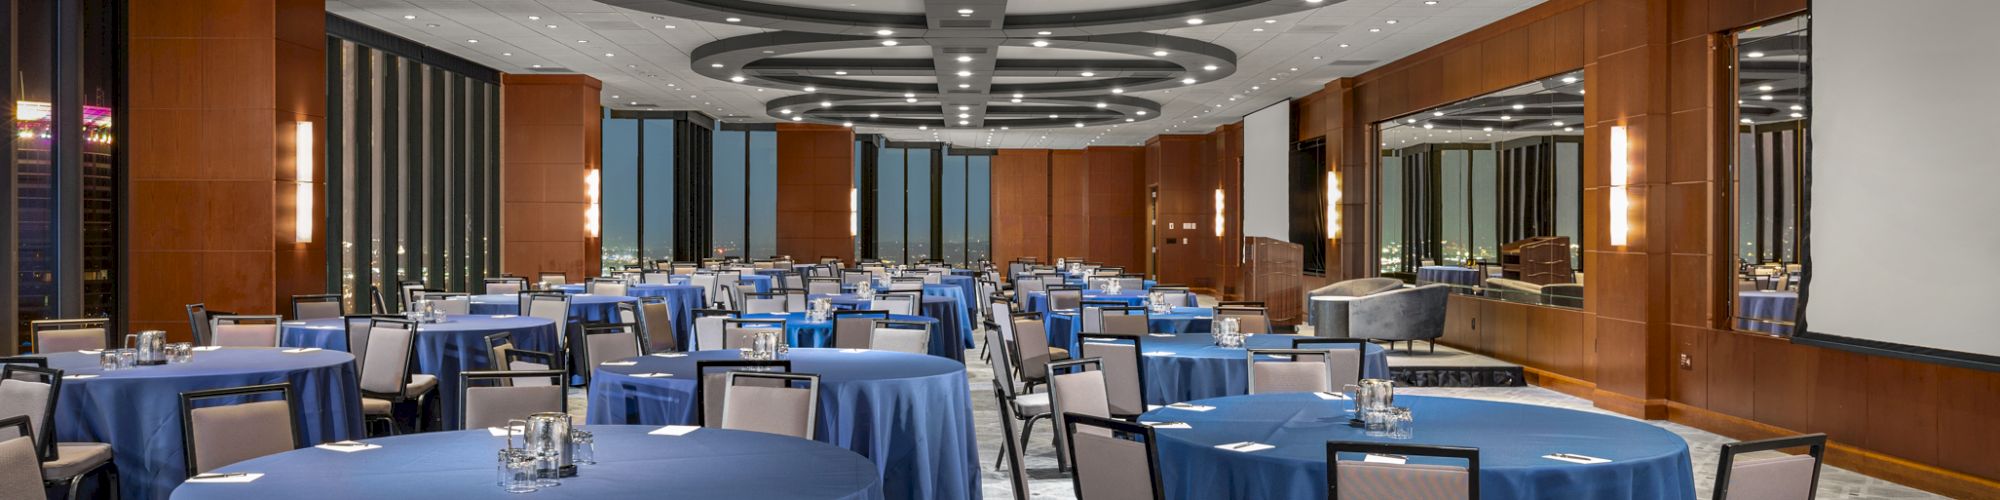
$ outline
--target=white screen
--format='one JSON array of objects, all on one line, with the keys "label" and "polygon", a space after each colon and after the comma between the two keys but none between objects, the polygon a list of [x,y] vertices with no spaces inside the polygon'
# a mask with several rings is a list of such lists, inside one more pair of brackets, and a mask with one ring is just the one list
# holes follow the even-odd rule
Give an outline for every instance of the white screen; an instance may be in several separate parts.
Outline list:
[{"label": "white screen", "polygon": [[1265,237],[1286,241],[1290,240],[1289,219],[1289,154],[1292,132],[1290,127],[1289,100],[1280,102],[1246,116],[1244,124],[1243,191],[1243,235],[1251,237]]},{"label": "white screen", "polygon": [[1919,3],[1870,0],[1815,0],[1811,30],[1812,91],[1809,242],[1810,276],[1805,326],[1814,333],[1985,355],[2000,355],[2000,308],[1993,305],[2000,279],[2000,226],[2000,165],[1996,165],[1996,148],[2000,148],[2000,98],[1994,89],[2000,78],[2000,53],[1991,22],[2000,18],[2000,3],[1993,0],[1927,0]]}]

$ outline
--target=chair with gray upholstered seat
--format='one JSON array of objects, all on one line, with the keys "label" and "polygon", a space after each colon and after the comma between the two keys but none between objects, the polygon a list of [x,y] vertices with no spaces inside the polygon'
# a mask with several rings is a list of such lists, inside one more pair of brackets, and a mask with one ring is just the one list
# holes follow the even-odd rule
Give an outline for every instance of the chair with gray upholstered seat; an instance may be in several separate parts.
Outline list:
[{"label": "chair with gray upholstered seat", "polygon": [[1079,354],[1083,359],[1101,359],[1105,379],[1107,398],[1110,415],[1120,418],[1132,418],[1148,410],[1144,400],[1145,379],[1142,358],[1144,333],[1135,334],[1121,333],[1086,333],[1079,336]]},{"label": "chair with gray upholstered seat", "polygon": [[[724,386],[728,383],[727,374],[737,371],[750,371],[760,373],[789,373],[791,369],[791,360],[712,360],[710,361],[696,361],[695,376],[696,381],[695,398],[698,403],[696,410],[696,421],[698,425],[715,428],[720,427],[726,402]],[[775,387],[781,384],[763,380],[767,385]]]},{"label": "chair with gray upholstered seat", "polygon": [[[567,412],[567,398],[561,382],[564,372],[557,370],[532,370],[510,371],[461,371],[458,398],[461,411],[460,429],[477,429],[483,427],[505,427],[510,419],[522,419],[535,412]],[[545,384],[520,384],[523,379],[546,380]]]},{"label": "chair with gray upholstered seat", "polygon": [[725,374],[723,402],[720,428],[761,432],[791,436],[806,439],[814,439],[818,398],[819,379],[818,375],[806,374],[732,371]]},{"label": "chair with gray upholstered seat", "polygon": [[[1373,442],[1329,441],[1326,446],[1328,500],[1470,500],[1479,498],[1479,449],[1469,447],[1396,444]],[[1396,459],[1368,461],[1369,454],[1385,458],[1417,456],[1464,460],[1464,466],[1396,463]]]},{"label": "chair with gray upholstered seat", "polygon": [[279,346],[281,317],[274,315],[227,315],[211,317],[211,341],[209,345],[227,347],[251,347],[274,348]]},{"label": "chair with gray upholstered seat", "polygon": [[1356,338],[1392,342],[1422,340],[1429,342],[1443,335],[1446,308],[1450,292],[1450,285],[1435,284],[1380,293],[1351,300],[1348,305],[1349,310],[1348,329],[1350,338]]},{"label": "chair with gray upholstered seat", "polygon": [[636,325],[627,323],[593,324],[586,326],[579,332],[575,333],[569,344],[584,364],[576,370],[577,375],[583,376],[585,385],[589,385],[595,368],[607,362],[633,358],[646,354],[644,343]]},{"label": "chair with gray upholstered seat", "polygon": [[1064,416],[1065,426],[1058,431],[1067,436],[1068,452],[1073,458],[1073,487],[1077,498],[1093,500],[1163,500],[1165,496],[1161,480],[1154,430],[1149,426],[1091,415],[1073,413]]},{"label": "chair with gray upholstered seat", "polygon": [[[1713,493],[1714,500],[1810,500],[1814,497],[1826,447],[1827,436],[1823,433],[1732,443],[1722,445]],[[1786,450],[1805,447],[1806,454],[1747,459],[1739,455],[1753,452]]]},{"label": "chair with gray upholstered seat", "polygon": [[722,320],[723,334],[721,339],[722,349],[731,350],[752,347],[756,337],[762,333],[777,333],[781,340],[785,340],[787,329],[787,321],[780,319],[753,319],[729,318]]},{"label": "chair with gray upholstered seat", "polygon": [[1059,470],[1067,470],[1069,457],[1066,437],[1062,430],[1066,428],[1065,416],[1076,414],[1110,418],[1109,398],[1102,360],[1090,358],[1048,364],[1050,379],[1050,398],[1057,428],[1056,436]]},{"label": "chair with gray upholstered seat", "polygon": [[10,498],[39,499],[44,488],[44,473],[34,440],[31,436],[29,417],[17,416],[0,417],[0,494]]},{"label": "chair with gray upholstered seat", "polygon": [[932,326],[930,322],[886,319],[875,319],[872,325],[868,349],[873,349],[918,354],[928,354]]},{"label": "chair with gray upholstered seat", "polygon": [[[290,383],[278,383],[252,386],[185,392],[180,393],[183,444],[186,472],[189,477],[242,461],[292,450],[304,446],[304,439],[298,425],[299,408]],[[222,405],[196,406],[203,401],[213,399],[235,400],[243,397],[277,394],[279,399]]]},{"label": "chair with gray upholstered seat", "polygon": [[427,419],[429,396],[438,386],[436,376],[411,373],[415,355],[414,340],[418,330],[415,324],[405,320],[372,317],[369,327],[366,361],[360,376],[363,417],[387,416],[393,419],[394,405],[413,401],[418,405],[416,430],[421,431]]},{"label": "chair with gray upholstered seat", "polygon": [[890,318],[888,311],[870,310],[853,310],[851,311],[833,311],[831,317],[833,324],[833,332],[832,347],[843,349],[869,349],[873,346],[875,322],[879,320],[886,320]]},{"label": "chair with gray upholstered seat", "polygon": [[1014,337],[1011,352],[1014,357],[1012,361],[1019,373],[1021,382],[1028,388],[1048,382],[1048,363],[1071,358],[1068,350],[1049,346],[1046,327],[1039,313],[1023,313],[1016,316],[1013,322]]},{"label": "chair with gray upholstered seat", "polygon": [[1234,318],[1237,322],[1237,332],[1248,334],[1272,333],[1272,326],[1267,309],[1261,306],[1235,305],[1218,305],[1214,310],[1214,319]]},{"label": "chair with gray upholstered seat", "polygon": [[22,416],[29,420],[29,432],[22,435],[30,437],[36,451],[45,484],[67,486],[69,499],[78,498],[83,478],[104,470],[105,489],[115,489],[118,472],[112,463],[113,453],[109,444],[90,442],[57,442],[56,404],[63,385],[62,371],[26,363],[9,363],[0,367],[0,417]]},{"label": "chair with gray upholstered seat", "polygon": [[1341,386],[1334,384],[1334,372],[1355,373],[1362,360],[1360,350],[1335,349],[1329,350],[1295,349],[1247,349],[1246,354],[1249,375],[1248,394],[1259,394],[1293,392],[1331,392],[1339,390]]},{"label": "chair with gray upholstered seat", "polygon": [[291,300],[292,320],[307,320],[339,317],[345,313],[343,298],[340,294],[313,294],[309,295],[292,295]]},{"label": "chair with gray upholstered seat", "polygon": [[112,347],[114,343],[109,336],[109,319],[101,318],[84,318],[82,319],[65,319],[37,320],[29,322],[33,352],[44,354],[60,352],[71,352],[85,350],[99,350]]}]

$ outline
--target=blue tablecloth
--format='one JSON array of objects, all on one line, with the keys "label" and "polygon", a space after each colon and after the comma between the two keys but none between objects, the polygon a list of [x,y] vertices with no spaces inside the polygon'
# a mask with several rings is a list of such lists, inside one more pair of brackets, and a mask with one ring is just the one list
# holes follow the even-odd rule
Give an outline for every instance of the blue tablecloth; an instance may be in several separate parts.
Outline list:
[{"label": "blue tablecloth", "polygon": [[[846,352],[829,349],[793,349],[790,355],[795,373],[819,374],[821,382],[816,438],[859,453],[874,461],[882,475],[888,499],[980,499],[981,476],[967,376],[963,364],[935,357],[882,351]],[[697,360],[739,359],[734,351],[699,351],[678,358],[641,356],[635,366],[599,366],[589,393],[588,422],[592,424],[694,424],[694,371]],[[777,481],[808,481],[792,469],[773,469],[770,478]],[[670,372],[669,378],[635,378],[627,373]]]},{"label": "blue tablecloth", "polygon": [[[739,283],[752,283],[755,293],[769,293],[773,286],[773,277],[768,275],[758,274],[739,274]],[[691,282],[690,275],[674,275],[671,279],[677,283]],[[753,290],[745,290],[746,293]]]},{"label": "blue tablecloth", "polygon": [[[576,293],[570,295],[571,306],[570,319],[572,324],[595,322],[615,322],[617,317],[617,304],[622,302],[627,303],[636,303],[637,299],[630,296],[614,296]],[[502,294],[471,295],[470,313],[477,315],[521,315],[519,297],[515,295]]]},{"label": "blue tablecloth", "polygon": [[[957,287],[962,295],[962,299],[967,311],[977,311],[980,303],[984,302],[987,298],[979,296],[978,280],[970,275],[952,275],[943,276],[941,280],[942,285]],[[927,292],[931,286],[926,285]]]},{"label": "blue tablecloth", "polygon": [[[922,291],[926,297],[924,311],[925,315],[938,319],[942,322],[953,323],[958,331],[962,332],[963,347],[968,349],[975,346],[972,331],[972,319],[977,306],[973,303],[972,296],[966,295],[963,289],[957,285],[943,284],[925,284]],[[932,306],[929,299],[933,297],[951,299],[949,305]],[[933,311],[934,307],[940,310]]]},{"label": "blue tablecloth", "polygon": [[[1227,349],[1215,346],[1210,334],[1149,335],[1141,339],[1143,352],[1167,354],[1142,356],[1147,404],[1164,404],[1246,394],[1248,389],[1248,369],[1245,349]],[[1367,343],[1364,356],[1363,375],[1369,378],[1390,378],[1384,347]],[[1246,347],[1264,349],[1290,349],[1292,339],[1309,337],[1275,334],[1259,334],[1246,337]],[[1319,345],[1306,348],[1325,348]]]},{"label": "blue tablecloth", "polygon": [[[1743,291],[1739,292],[1737,329],[1742,330],[1781,334],[1788,334],[1792,332],[1791,323],[1796,321],[1798,298],[1797,292],[1785,291]],[[1783,322],[1787,324],[1772,323],[1772,321]]]},{"label": "blue tablecloth", "polygon": [[[1148,324],[1150,333],[1210,333],[1212,327],[1213,309],[1194,307],[1175,307],[1170,314],[1149,315]],[[1050,346],[1067,349],[1075,345],[1077,336],[1081,333],[1081,321],[1076,313],[1050,313],[1044,316],[1044,324],[1048,333]]]},{"label": "blue tablecloth", "polygon": [[[654,427],[630,426],[586,426],[594,435],[596,464],[580,465],[578,476],[562,479],[561,485],[518,497],[579,499],[746,498],[781,500],[870,500],[882,498],[881,482],[870,462],[852,452],[812,441],[765,433],[704,429],[681,436],[647,435]],[[496,453],[507,441],[482,430],[398,436],[366,440],[382,448],[350,453],[308,448],[255,459],[218,469],[224,472],[258,472],[266,475],[253,482],[239,484],[191,483],[173,492],[174,500],[434,498],[438,499],[513,498],[496,486]]]},{"label": "blue tablecloth", "polygon": [[[670,320],[679,346],[689,346],[689,336],[692,329],[695,309],[706,309],[705,291],[700,287],[681,282],[676,284],[662,284],[650,283],[628,285],[627,295],[634,297],[663,297],[670,312]],[[567,293],[576,294],[584,291],[584,285],[563,285],[557,287]]]},{"label": "blue tablecloth", "polygon": [[[1326,488],[1325,442],[1343,440],[1468,446],[1480,448],[1482,500],[1537,499],[1689,499],[1696,497],[1689,448],[1683,439],[1659,427],[1623,417],[1532,405],[1435,397],[1403,396],[1395,404],[1411,408],[1415,429],[1408,440],[1373,436],[1347,425],[1349,401],[1324,401],[1308,393],[1228,397],[1201,401],[1216,408],[1206,413],[1163,408],[1143,415],[1140,420],[1188,422],[1193,428],[1158,430],[1161,476],[1168,499],[1323,498]],[[1541,457],[1553,453],[1572,453],[1614,460],[1608,463],[1583,465]],[[1218,449],[1213,446],[1249,440],[1278,446],[1269,450],[1247,453]],[[1454,461],[1411,457],[1411,463],[1450,464]]]},{"label": "blue tablecloth", "polygon": [[99,375],[93,378],[65,379],[54,415],[59,442],[102,442],[112,445],[124,499],[161,499],[186,478],[179,394],[183,392],[289,382],[299,406],[302,433],[307,443],[319,443],[363,436],[357,377],[352,356],[336,349],[284,354],[280,349],[228,348],[195,353],[193,363],[152,366],[106,372],[98,368],[98,356],[71,352],[46,354],[50,367],[64,371],[65,375]]},{"label": "blue tablecloth", "polygon": [[[789,345],[801,347],[830,347],[833,343],[833,325],[832,321],[814,322],[807,322],[803,311],[783,314],[770,313],[743,315],[745,319],[785,319]],[[963,362],[964,348],[958,346],[956,341],[964,334],[954,330],[950,323],[923,316],[891,315],[892,320],[924,322],[931,325],[930,354]]]},{"label": "blue tablecloth", "polygon": [[[480,315],[448,316],[446,323],[418,324],[418,335],[415,340],[417,373],[437,375],[439,382],[436,396],[445,429],[456,429],[458,425],[458,374],[464,371],[490,370],[496,368],[484,337],[498,333],[509,333],[511,342],[519,349],[553,353],[560,351],[554,323],[545,319],[519,316],[499,317]],[[313,347],[346,350],[347,344],[341,318],[286,322],[281,323],[281,345],[292,347]]]},{"label": "blue tablecloth", "polygon": [[1478,270],[1455,266],[1421,266],[1417,272],[1417,279],[1419,284],[1432,283],[1441,283],[1468,286],[1481,286],[1483,282]]},{"label": "blue tablecloth", "polygon": [[[1122,290],[1116,294],[1095,290],[1082,290],[1082,296],[1084,301],[1109,301],[1122,302],[1129,306],[1144,307],[1147,303],[1149,298],[1146,291]],[[1026,311],[1048,313],[1050,310],[1046,292],[1033,291],[1026,294]]]}]

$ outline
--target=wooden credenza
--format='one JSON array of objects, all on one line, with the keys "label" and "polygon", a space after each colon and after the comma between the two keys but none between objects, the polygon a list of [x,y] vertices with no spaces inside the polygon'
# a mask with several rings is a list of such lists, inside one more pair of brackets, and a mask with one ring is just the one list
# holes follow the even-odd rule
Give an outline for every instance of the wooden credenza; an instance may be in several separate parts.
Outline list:
[{"label": "wooden credenza", "polygon": [[1271,321],[1278,325],[1298,325],[1304,318],[1304,292],[1302,285],[1303,263],[1303,246],[1286,241],[1262,237],[1246,237],[1245,241],[1247,261],[1243,265],[1243,296],[1245,300],[1265,302]]}]

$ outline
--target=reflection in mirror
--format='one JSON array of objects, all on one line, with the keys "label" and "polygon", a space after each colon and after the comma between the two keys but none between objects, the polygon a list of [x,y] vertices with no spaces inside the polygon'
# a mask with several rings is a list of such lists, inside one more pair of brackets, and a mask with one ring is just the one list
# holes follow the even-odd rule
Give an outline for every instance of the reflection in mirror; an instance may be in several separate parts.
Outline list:
[{"label": "reflection in mirror", "polygon": [[1799,202],[1805,177],[1809,99],[1808,16],[1797,16],[1735,33],[1737,96],[1735,156],[1732,167],[1737,284],[1736,328],[1740,330],[1789,335],[1797,309],[1801,270],[1798,222],[1804,208]]},{"label": "reflection in mirror", "polygon": [[1570,307],[1582,307],[1581,183],[1584,94],[1583,72],[1578,70],[1376,124],[1381,148],[1379,186],[1379,272],[1413,282],[1455,284],[1460,292],[1507,300]]}]

